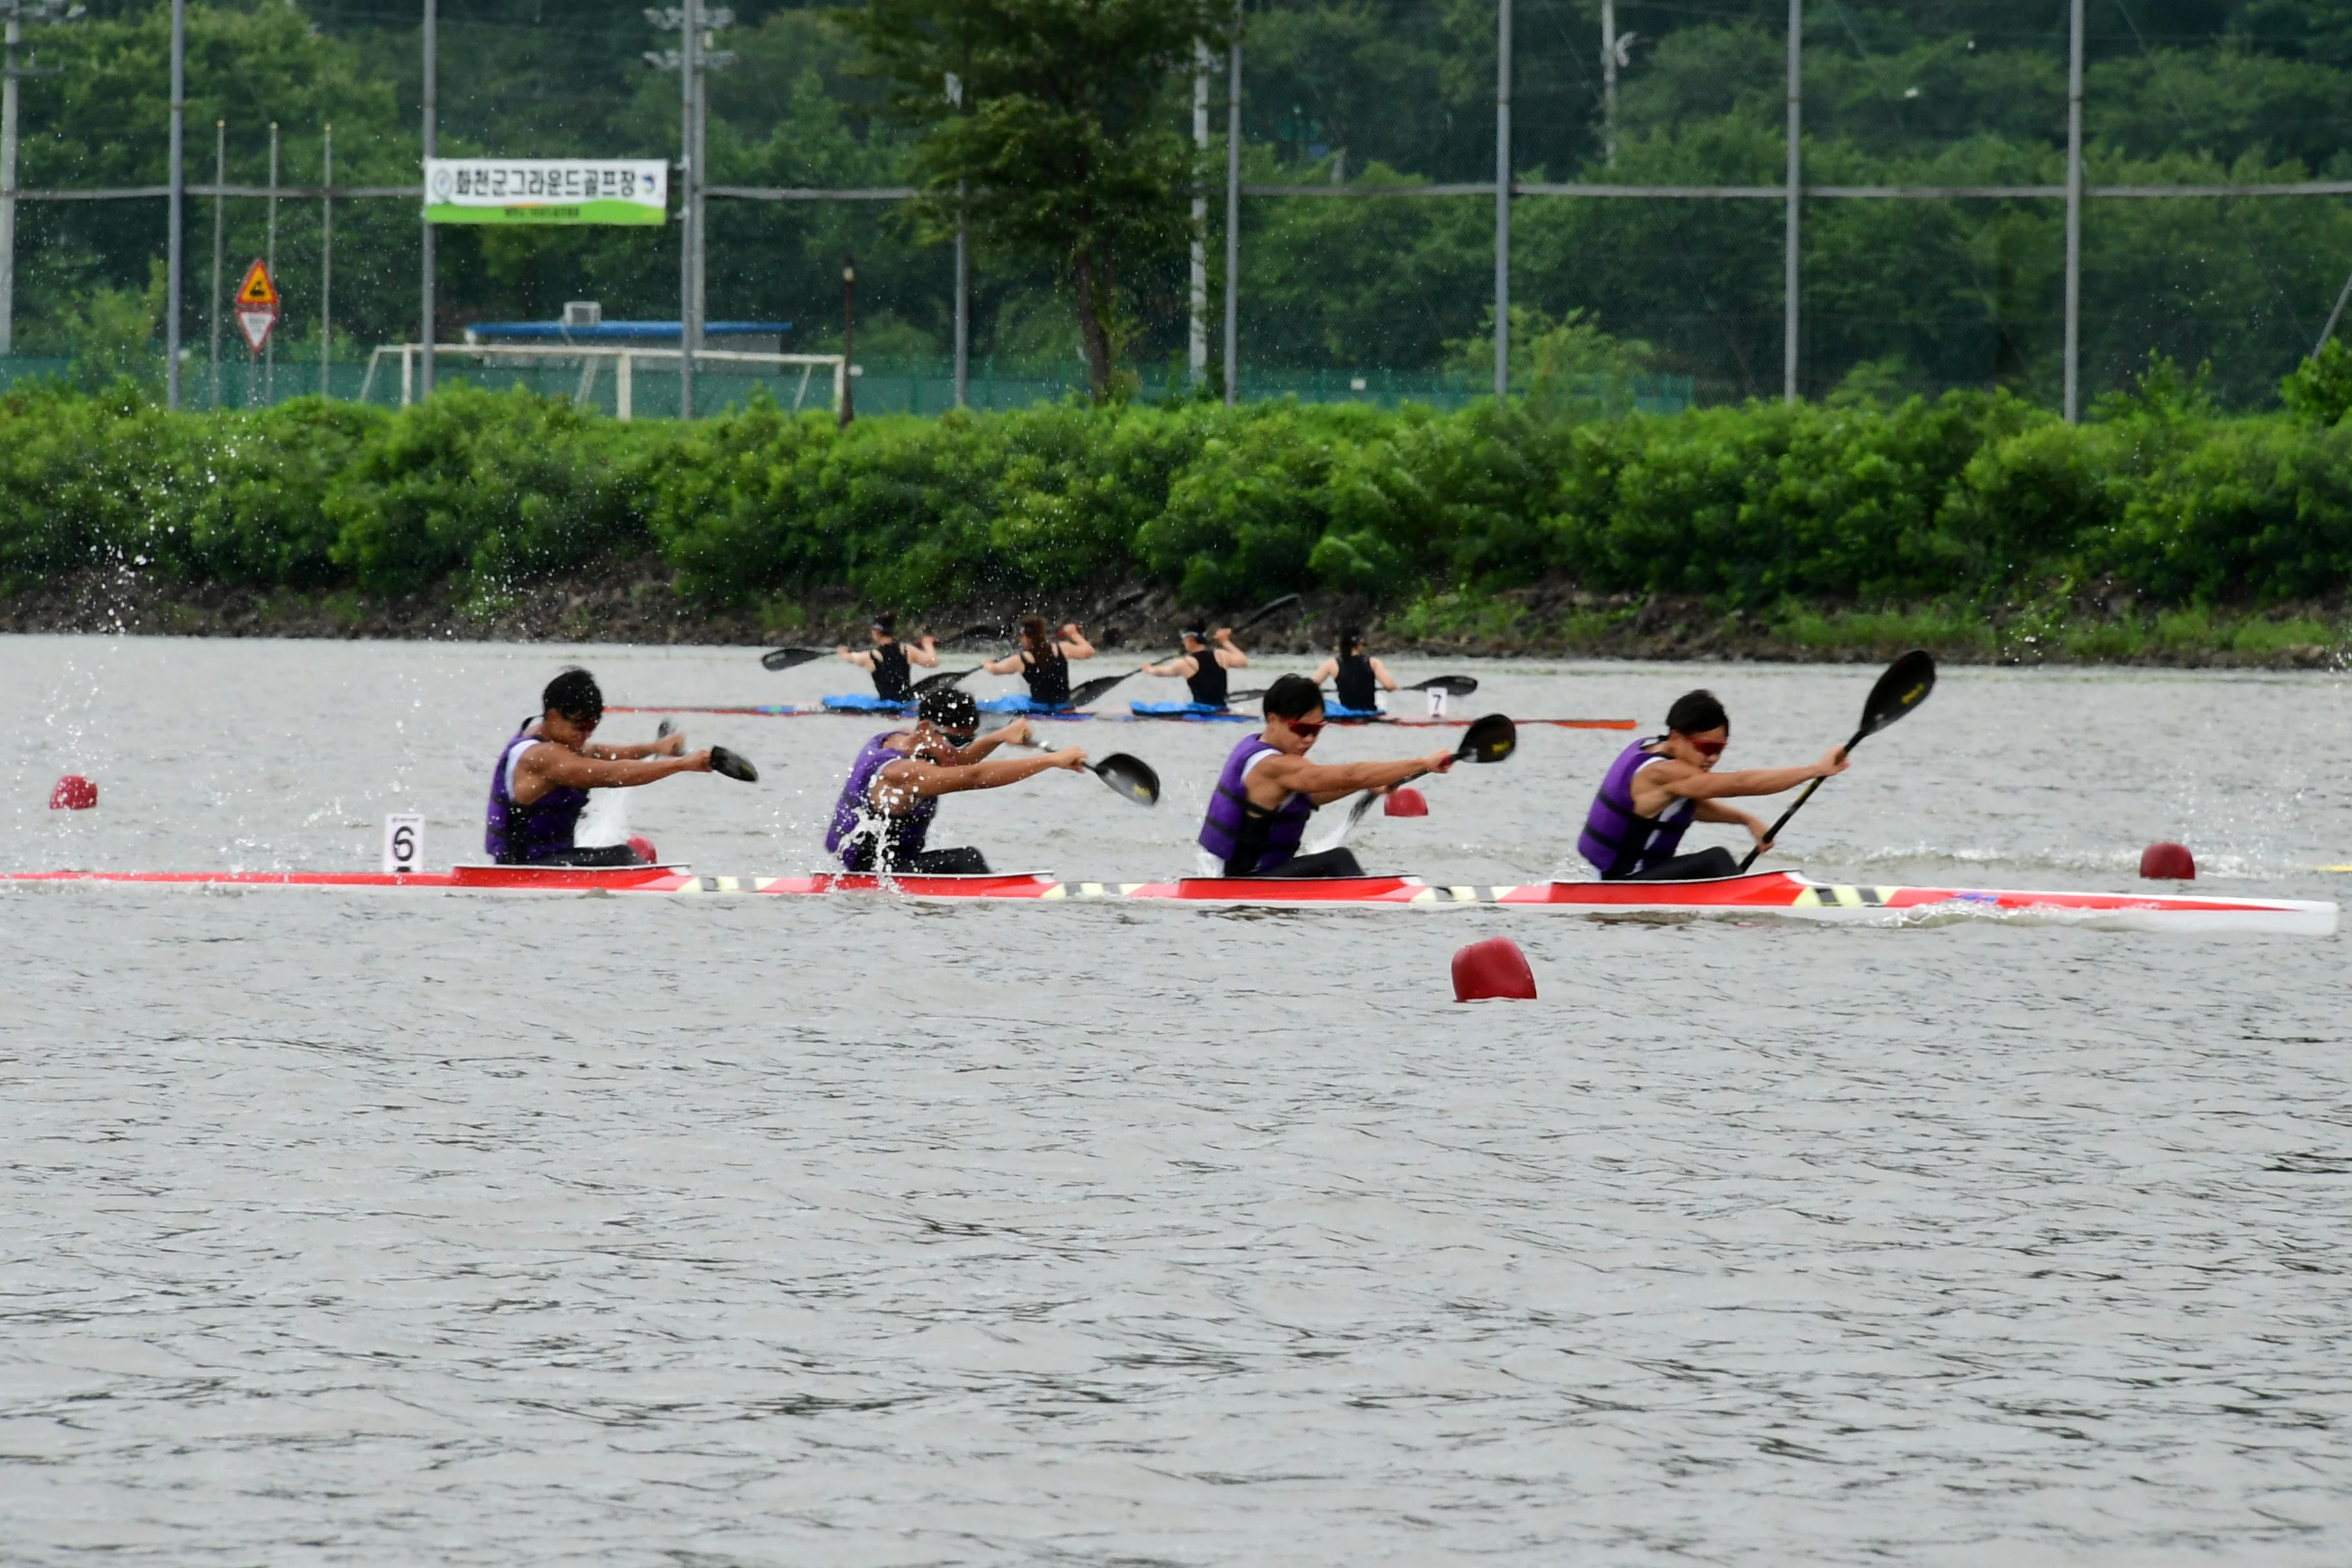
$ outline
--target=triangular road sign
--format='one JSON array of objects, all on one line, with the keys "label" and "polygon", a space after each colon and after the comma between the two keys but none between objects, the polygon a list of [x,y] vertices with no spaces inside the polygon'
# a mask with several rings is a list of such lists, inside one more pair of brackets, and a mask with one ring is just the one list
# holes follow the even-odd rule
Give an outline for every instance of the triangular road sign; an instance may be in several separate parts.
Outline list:
[{"label": "triangular road sign", "polygon": [[241,310],[267,310],[274,312],[279,305],[279,296],[264,259],[257,258],[251,264],[235,298],[236,304]]},{"label": "triangular road sign", "polygon": [[273,308],[266,310],[240,309],[236,313],[238,326],[252,353],[257,354],[261,352],[278,318],[278,312]]}]

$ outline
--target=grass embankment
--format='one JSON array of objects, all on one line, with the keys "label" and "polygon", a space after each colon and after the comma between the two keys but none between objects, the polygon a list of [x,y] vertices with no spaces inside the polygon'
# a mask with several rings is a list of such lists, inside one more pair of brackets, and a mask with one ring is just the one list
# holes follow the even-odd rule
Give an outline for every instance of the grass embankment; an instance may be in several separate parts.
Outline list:
[{"label": "grass embankment", "polygon": [[1957,394],[1888,408],[1759,405],[1577,421],[1492,404],[1450,415],[1348,405],[1053,407],[991,416],[864,419],[847,430],[761,405],[694,425],[619,425],[549,400],[457,390],[401,414],[313,402],[256,414],[170,416],[135,398],[19,391],[0,401],[0,611],[10,623],[391,634],[489,629],[512,635],[825,636],[879,604],[950,622],[960,611],[1099,608],[1129,587],[1152,590],[1126,617],[1146,643],[1182,607],[1221,611],[1300,590],[1318,612],[1299,637],[1360,617],[1391,643],[1484,651],[1846,658],[1921,644],[1959,658],[2321,663],[2343,645],[2352,543],[2352,362],[2336,350],[2289,382],[2284,412],[2225,417],[2165,366],[2073,428],[2004,395]]}]

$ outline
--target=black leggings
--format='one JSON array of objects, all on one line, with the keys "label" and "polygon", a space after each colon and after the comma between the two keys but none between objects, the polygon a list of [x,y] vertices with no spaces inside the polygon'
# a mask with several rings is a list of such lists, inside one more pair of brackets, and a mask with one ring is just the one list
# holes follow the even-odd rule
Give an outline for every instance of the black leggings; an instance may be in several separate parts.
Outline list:
[{"label": "black leggings", "polygon": [[588,847],[575,847],[554,851],[526,863],[538,866],[582,868],[612,868],[635,866],[643,863],[633,847],[625,843],[621,845]]},{"label": "black leggings", "polygon": [[[883,868],[895,875],[987,875],[991,870],[983,854],[971,846],[921,851],[909,858],[895,857]],[[843,858],[845,868],[854,872],[873,872],[877,868],[874,842],[870,838],[858,840],[845,848]]]},{"label": "black leggings", "polygon": [[1740,868],[1738,861],[1727,849],[1717,846],[1701,851],[1675,857],[1619,879],[1629,881],[1678,881],[1718,879],[1739,875]]},{"label": "black leggings", "polygon": [[1338,847],[1316,853],[1297,856],[1278,863],[1239,875],[1259,879],[1274,878],[1293,879],[1328,878],[1354,878],[1365,875],[1351,850]]}]

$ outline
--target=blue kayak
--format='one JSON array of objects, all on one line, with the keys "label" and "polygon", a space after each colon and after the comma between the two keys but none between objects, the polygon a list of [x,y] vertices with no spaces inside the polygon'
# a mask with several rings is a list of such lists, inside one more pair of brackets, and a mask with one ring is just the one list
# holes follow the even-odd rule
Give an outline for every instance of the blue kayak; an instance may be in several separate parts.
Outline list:
[{"label": "blue kayak", "polygon": [[1259,722],[1258,718],[1253,714],[1234,712],[1220,706],[1192,702],[1139,702],[1130,703],[1130,712],[1138,718],[1202,721]]}]

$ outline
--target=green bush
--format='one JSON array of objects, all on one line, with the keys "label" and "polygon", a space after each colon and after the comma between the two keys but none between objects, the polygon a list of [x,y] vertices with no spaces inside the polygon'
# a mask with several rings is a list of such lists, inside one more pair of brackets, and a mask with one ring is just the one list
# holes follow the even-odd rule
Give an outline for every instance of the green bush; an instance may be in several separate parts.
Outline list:
[{"label": "green bush", "polygon": [[1832,406],[1768,404],[1570,422],[1517,402],[1448,413],[1360,405],[1043,406],[1003,415],[869,417],[843,431],[826,415],[787,415],[765,401],[694,425],[614,423],[556,399],[457,388],[398,414],[310,399],[253,414],[166,415],[127,382],[89,396],[60,384],[21,386],[0,398],[0,587],[96,565],[271,589],[502,597],[551,576],[658,554],[681,595],[707,605],[772,605],[832,589],[919,612],[982,597],[1050,605],[1097,584],[1156,582],[1208,608],[1312,588],[1459,619],[1500,591],[1549,577],[1612,595],[1681,595],[1784,621],[1801,605],[1840,616],[1924,609],[1961,617],[2004,606],[2046,615],[2080,591],[2124,591],[2155,613],[2248,608],[2340,595],[2352,583],[2352,425],[2293,410],[2225,418],[2171,364],[2153,360],[2135,394],[2102,399],[2092,422],[2071,427],[2000,393]]}]

